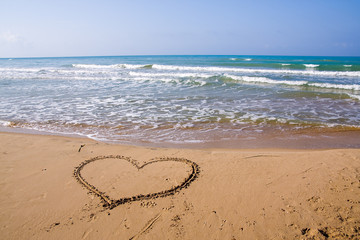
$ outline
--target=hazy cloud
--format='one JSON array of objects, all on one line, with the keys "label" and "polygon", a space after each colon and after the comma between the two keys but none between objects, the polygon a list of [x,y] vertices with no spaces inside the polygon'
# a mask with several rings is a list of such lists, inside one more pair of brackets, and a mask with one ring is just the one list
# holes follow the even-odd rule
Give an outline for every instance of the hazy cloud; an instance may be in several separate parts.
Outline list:
[{"label": "hazy cloud", "polygon": [[14,34],[9,31],[5,32],[4,31],[1,35],[0,33],[0,41],[2,42],[11,43],[15,43],[19,41],[20,37],[18,35]]}]

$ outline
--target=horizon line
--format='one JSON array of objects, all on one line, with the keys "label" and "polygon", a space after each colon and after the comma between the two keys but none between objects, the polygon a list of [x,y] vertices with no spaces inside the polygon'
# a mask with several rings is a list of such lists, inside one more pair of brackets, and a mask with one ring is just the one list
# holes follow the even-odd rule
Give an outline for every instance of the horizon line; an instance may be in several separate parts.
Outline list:
[{"label": "horizon line", "polygon": [[105,57],[137,57],[152,56],[156,57],[157,56],[211,56],[268,56],[289,57],[356,57],[360,57],[360,55],[358,56],[335,55],[293,55],[277,54],[271,55],[273,54],[126,54],[124,55],[86,55],[80,56],[82,55],[64,56],[47,56],[25,57],[0,57],[0,59],[26,59],[39,58],[37,59],[44,58],[78,58]]}]

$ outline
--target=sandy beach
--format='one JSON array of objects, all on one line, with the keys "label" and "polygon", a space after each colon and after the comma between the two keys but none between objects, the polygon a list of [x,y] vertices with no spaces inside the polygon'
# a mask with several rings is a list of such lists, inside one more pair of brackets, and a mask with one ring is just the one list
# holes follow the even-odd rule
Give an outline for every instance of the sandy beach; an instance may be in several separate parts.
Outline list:
[{"label": "sandy beach", "polygon": [[[360,149],[310,150],[270,149],[201,149],[169,149],[106,144],[87,139],[13,133],[0,133],[0,192],[0,239],[7,239],[360,239]],[[92,188],[87,188],[76,176],[76,171]],[[111,207],[106,203],[106,199],[118,203]]]},{"label": "sandy beach", "polygon": [[69,1],[5,1],[0,6],[0,240],[300,240],[360,240],[360,1],[290,1]]}]

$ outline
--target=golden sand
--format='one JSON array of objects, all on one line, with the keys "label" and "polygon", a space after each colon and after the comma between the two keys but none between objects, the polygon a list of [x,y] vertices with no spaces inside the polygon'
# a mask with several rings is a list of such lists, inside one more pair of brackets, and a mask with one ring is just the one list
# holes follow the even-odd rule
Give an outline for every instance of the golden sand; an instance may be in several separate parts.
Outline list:
[{"label": "golden sand", "polygon": [[[87,139],[8,133],[0,133],[0,239],[275,239],[360,239],[360,149],[303,150],[265,149],[242,150],[232,149],[194,149],[156,148],[106,144]],[[86,186],[81,179],[91,186]]]}]

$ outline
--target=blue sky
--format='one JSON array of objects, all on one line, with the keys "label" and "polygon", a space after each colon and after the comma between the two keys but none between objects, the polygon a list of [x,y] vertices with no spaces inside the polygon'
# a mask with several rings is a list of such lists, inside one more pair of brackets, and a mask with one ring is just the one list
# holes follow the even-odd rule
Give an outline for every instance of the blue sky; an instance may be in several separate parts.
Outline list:
[{"label": "blue sky", "polygon": [[55,1],[43,0],[1,0],[0,17],[0,57],[36,57],[61,56],[131,55],[174,55],[208,54],[220,55],[224,54],[235,55],[306,55],[345,56],[360,56],[360,0],[237,0],[208,1],[202,0],[155,0],[151,1],[135,0],[130,1],[114,0],[70,0]]}]

